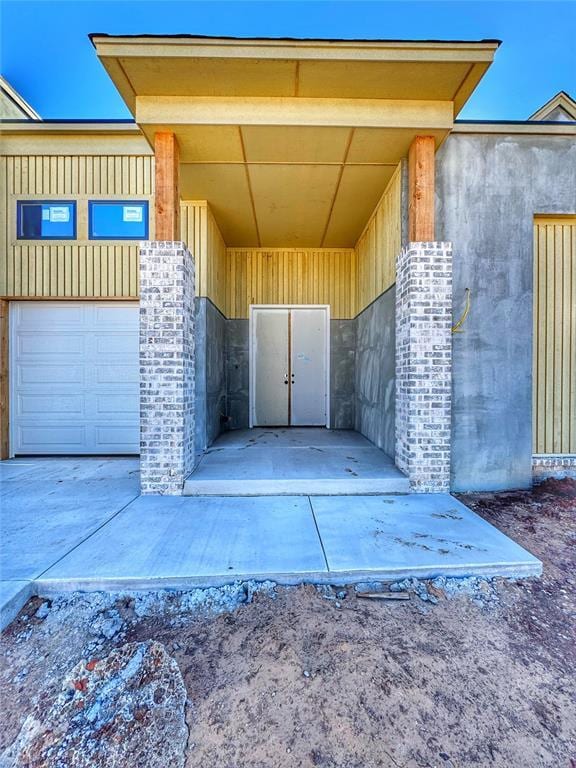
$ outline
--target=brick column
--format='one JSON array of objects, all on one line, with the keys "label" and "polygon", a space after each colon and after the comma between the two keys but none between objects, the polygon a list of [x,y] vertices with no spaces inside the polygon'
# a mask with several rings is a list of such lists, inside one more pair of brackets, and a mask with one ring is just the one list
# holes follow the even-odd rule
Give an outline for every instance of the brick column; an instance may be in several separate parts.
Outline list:
[{"label": "brick column", "polygon": [[195,392],[194,359],[194,303],[195,281],[194,261],[184,242],[142,242],[140,250],[140,443],[141,489],[143,494],[181,495],[185,477],[192,471],[194,463],[194,414]]},{"label": "brick column", "polygon": [[450,478],[452,318],[452,243],[432,242],[409,242],[398,257],[396,288],[396,465],[409,476],[411,489],[416,492],[447,492],[450,487]]}]

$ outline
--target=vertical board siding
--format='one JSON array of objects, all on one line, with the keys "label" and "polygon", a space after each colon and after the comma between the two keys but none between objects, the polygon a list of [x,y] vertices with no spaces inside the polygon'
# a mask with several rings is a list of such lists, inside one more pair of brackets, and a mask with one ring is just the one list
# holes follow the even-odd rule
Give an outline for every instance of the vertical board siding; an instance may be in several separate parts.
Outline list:
[{"label": "vertical board siding", "polygon": [[216,307],[224,314],[226,309],[226,246],[209,206],[206,201],[181,203],[181,236],[194,256],[195,264],[196,295],[209,298]]},{"label": "vertical board siding", "polygon": [[231,318],[248,318],[250,304],[330,304],[332,319],[350,319],[356,315],[356,257],[354,249],[314,248],[299,249],[287,248],[227,248],[226,315]]},{"label": "vertical board siding", "polygon": [[536,217],[534,225],[534,327],[533,382],[533,448],[535,454],[576,454],[576,216],[554,217]]},{"label": "vertical board siding", "polygon": [[399,164],[374,212],[368,222],[356,245],[358,277],[357,282],[357,312],[359,313],[380,295],[394,284],[396,279],[395,272],[396,259],[401,249],[401,167]]},{"label": "vertical board siding", "polygon": [[[89,199],[103,197],[130,199],[136,197],[151,200],[153,193],[153,156],[2,156],[0,160],[0,249],[0,295],[9,297],[86,298],[138,297],[138,245],[134,243],[98,243],[87,240],[87,208]],[[16,236],[16,203],[17,199],[49,199],[57,196],[63,199],[75,199],[77,203],[77,241],[64,243],[56,241],[17,241]]]}]

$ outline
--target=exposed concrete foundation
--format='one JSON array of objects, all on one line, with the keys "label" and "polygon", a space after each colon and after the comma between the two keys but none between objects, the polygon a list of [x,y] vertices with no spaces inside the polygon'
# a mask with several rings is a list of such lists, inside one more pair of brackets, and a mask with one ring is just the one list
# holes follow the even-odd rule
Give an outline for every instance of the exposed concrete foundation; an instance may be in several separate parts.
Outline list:
[{"label": "exposed concrete foundation", "polygon": [[227,412],[228,420],[224,426],[228,429],[244,429],[249,427],[249,321],[245,319],[226,319],[225,363],[227,396]]},{"label": "exposed concrete foundation", "polygon": [[355,391],[356,345],[356,320],[338,319],[330,321],[330,424],[332,429],[355,429]]},{"label": "exposed concrete foundation", "polygon": [[195,284],[194,261],[184,242],[147,242],[140,249],[140,351],[141,489],[143,494],[180,495],[184,480],[194,467],[195,417],[195,373],[194,298]]},{"label": "exposed concrete foundation", "polygon": [[226,319],[208,298],[195,298],[195,326],[196,348],[195,364],[196,380],[196,407],[195,420],[196,434],[195,449],[197,454],[201,454],[219,435],[223,427],[223,417],[226,412],[226,380],[225,363]]},{"label": "exposed concrete foundation", "polygon": [[559,479],[572,478],[576,479],[576,456],[566,455],[555,455],[548,454],[544,455],[535,455],[532,462],[533,468],[533,480],[535,484],[542,482],[547,479]]},{"label": "exposed concrete foundation", "polygon": [[441,492],[450,490],[451,374],[452,279],[452,249],[450,243],[431,242],[427,243],[409,243],[402,251],[397,262],[396,307],[396,465],[409,476],[411,489],[418,492]]}]

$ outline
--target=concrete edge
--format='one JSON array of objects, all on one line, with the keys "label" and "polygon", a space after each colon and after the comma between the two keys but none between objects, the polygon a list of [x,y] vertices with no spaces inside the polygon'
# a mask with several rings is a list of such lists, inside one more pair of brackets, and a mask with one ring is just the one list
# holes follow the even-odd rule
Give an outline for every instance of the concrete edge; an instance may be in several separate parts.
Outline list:
[{"label": "concrete edge", "polygon": [[290,480],[188,480],[184,483],[183,496],[260,496],[264,495],[283,496],[303,495],[308,496],[372,495],[391,494],[408,494],[410,490],[410,482],[405,476],[400,478],[353,480],[316,480],[312,479]]},{"label": "concrete edge", "polygon": [[[21,588],[4,602],[0,607],[0,632],[8,627],[16,617],[20,611],[31,597],[37,595],[37,583],[30,581],[22,584]],[[21,582],[13,582],[16,583],[23,583]]]},{"label": "concrete edge", "polygon": [[542,574],[543,567],[541,562],[535,558],[511,564],[503,563],[488,564],[481,566],[429,566],[379,570],[315,571],[296,573],[254,572],[208,576],[133,578],[87,579],[42,579],[35,582],[36,592],[39,596],[47,596],[78,591],[92,592],[105,591],[139,591],[169,589],[174,590],[183,590],[193,588],[219,587],[239,581],[273,581],[282,586],[296,586],[302,584],[353,584],[366,581],[396,581],[406,578],[432,579],[440,576],[463,578],[472,576],[492,578],[499,577],[512,579],[538,577]]}]

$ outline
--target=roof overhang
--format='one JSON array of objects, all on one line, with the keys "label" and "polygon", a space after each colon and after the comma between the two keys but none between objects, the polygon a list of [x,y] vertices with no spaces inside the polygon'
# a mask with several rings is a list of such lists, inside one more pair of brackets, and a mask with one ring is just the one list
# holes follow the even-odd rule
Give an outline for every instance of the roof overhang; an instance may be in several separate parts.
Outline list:
[{"label": "roof overhang", "polygon": [[0,120],[0,155],[61,155],[65,156],[84,155],[149,155],[153,152],[141,131],[133,121],[105,121],[61,120],[41,121],[17,120]]},{"label": "roof overhang", "polygon": [[16,108],[22,115],[23,119],[33,120],[37,121],[42,120],[40,116],[33,108],[11,85],[4,77],[0,75],[0,91],[4,93],[7,98],[14,104]]},{"label": "roof overhang", "polygon": [[[563,121],[576,121],[576,101],[566,92],[560,91],[527,119],[530,121],[543,121],[560,119]],[[559,118],[555,117],[555,115],[562,116]]]},{"label": "roof overhang", "polygon": [[90,37],[102,62],[151,145],[157,131],[172,131],[177,137],[180,149],[182,198],[209,200],[227,242],[232,245],[325,246],[352,246],[415,135],[432,135],[438,146],[453,128],[454,119],[491,63],[499,42],[350,41],[210,38],[151,36],[120,37],[95,34]]}]

